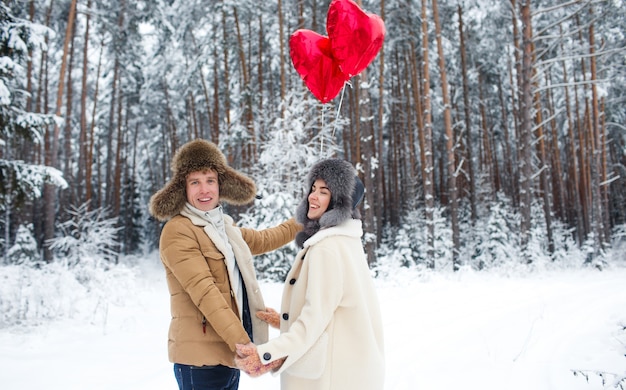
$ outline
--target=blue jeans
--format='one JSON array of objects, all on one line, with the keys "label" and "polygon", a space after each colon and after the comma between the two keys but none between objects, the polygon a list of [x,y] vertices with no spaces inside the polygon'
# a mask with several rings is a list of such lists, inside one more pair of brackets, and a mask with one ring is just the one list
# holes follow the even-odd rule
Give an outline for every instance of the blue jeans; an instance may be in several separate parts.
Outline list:
[{"label": "blue jeans", "polygon": [[212,366],[193,366],[175,363],[174,366],[174,372],[180,390],[237,390],[239,384],[240,370],[220,365]]}]

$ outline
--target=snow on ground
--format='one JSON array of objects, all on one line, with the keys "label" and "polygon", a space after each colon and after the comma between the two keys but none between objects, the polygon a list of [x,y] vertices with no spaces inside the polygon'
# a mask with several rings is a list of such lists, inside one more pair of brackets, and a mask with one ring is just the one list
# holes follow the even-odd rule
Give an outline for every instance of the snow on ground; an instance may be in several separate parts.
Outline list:
[{"label": "snow on ground", "polygon": [[[387,366],[386,390],[444,389],[483,390],[583,390],[604,389],[599,376],[592,374],[588,382],[582,377],[573,375],[572,370],[599,371],[626,375],[626,268],[598,271],[594,269],[550,271],[544,273],[515,277],[484,273],[432,274],[426,277],[399,275],[397,279],[377,282],[384,319]],[[156,390],[177,388],[166,351],[166,337],[169,318],[169,299],[162,271],[154,265],[142,270],[135,291],[129,291],[129,304],[124,307],[99,308],[91,321],[70,320],[53,322],[44,326],[0,330],[0,389],[91,389],[135,389]],[[253,379],[243,374],[239,389],[279,389],[279,378],[269,376]],[[279,307],[282,285],[275,283],[262,283],[267,305]]]}]

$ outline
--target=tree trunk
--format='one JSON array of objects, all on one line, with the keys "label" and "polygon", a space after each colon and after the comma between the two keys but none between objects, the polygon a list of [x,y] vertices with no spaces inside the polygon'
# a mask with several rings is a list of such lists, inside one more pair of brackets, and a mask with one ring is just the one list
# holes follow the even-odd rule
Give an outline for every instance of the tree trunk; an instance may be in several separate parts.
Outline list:
[{"label": "tree trunk", "polygon": [[[230,104],[230,92],[229,85],[230,81],[229,60],[228,44],[223,44],[224,66],[224,76],[220,85],[223,85],[224,90],[223,94],[224,98],[224,113],[226,121],[226,130],[230,132],[231,122],[230,113],[231,109]],[[227,42],[228,33],[227,28],[227,23],[225,9],[222,13],[223,29],[223,36],[224,42]],[[216,79],[216,81],[216,87],[218,84]]]},{"label": "tree trunk", "polygon": [[421,12],[422,27],[423,75],[423,109],[424,116],[423,120],[424,126],[424,148],[425,164],[423,170],[423,174],[425,206],[425,216],[427,227],[427,245],[426,262],[427,268],[435,269],[434,256],[434,239],[435,231],[434,210],[433,165],[433,146],[430,89],[428,37],[427,6],[427,0],[421,0],[422,9]]},{"label": "tree trunk", "polygon": [[496,185],[496,172],[495,166],[496,162],[493,155],[493,151],[486,111],[486,105],[482,86],[484,81],[482,73],[479,70],[478,75],[479,109],[481,119],[482,147],[483,152],[482,157],[482,168],[487,171],[487,183],[489,194],[491,199],[495,199]]},{"label": "tree trunk", "polygon": [[453,248],[452,262],[454,271],[459,271],[461,263],[459,258],[460,248],[460,237],[458,215],[458,209],[456,179],[455,144],[455,136],[453,132],[452,125],[451,108],[445,64],[445,60],[441,35],[441,28],[438,11],[437,0],[432,0],[433,14],[434,19],[439,60],[439,65],[441,77],[442,96],[444,107],[444,118],[446,145],[447,161],[447,182],[451,223],[452,230]]},{"label": "tree trunk", "polygon": [[[581,108],[581,100],[579,98],[576,73],[574,73],[574,98],[575,104],[576,130],[578,138],[578,153],[580,185],[580,199],[582,207],[584,232],[583,235],[585,240],[591,232],[591,196],[589,180],[589,168],[587,135],[589,132],[586,126],[585,114],[581,113],[583,109],[587,112],[587,99],[584,97],[584,108]],[[580,61],[583,86],[583,96],[587,96],[585,84],[586,80],[586,68],[585,61],[582,57]],[[584,41],[578,15],[576,15],[577,26],[579,31],[578,39],[583,46]]]},{"label": "tree trunk", "polygon": [[477,220],[477,210],[476,187],[474,168],[473,144],[471,135],[472,131],[471,122],[471,114],[469,96],[469,83],[467,71],[467,66],[465,40],[465,35],[464,31],[461,5],[458,6],[459,24],[460,50],[462,70],[463,86],[463,95],[465,124],[465,128],[467,159],[464,163],[467,167],[467,171],[469,176],[469,189],[471,216],[472,224]]},{"label": "tree trunk", "polygon": [[514,174],[512,165],[515,157],[511,149],[510,136],[506,103],[505,102],[504,91],[501,78],[499,74],[498,79],[498,90],[501,112],[501,126],[503,130],[503,134],[504,138],[502,144],[503,153],[504,153],[503,159],[505,176],[503,181],[504,193],[510,198],[514,196],[514,185],[512,185]]},{"label": "tree trunk", "polygon": [[263,112],[264,103],[263,99],[264,89],[264,81],[263,62],[265,55],[264,51],[265,49],[263,43],[264,34],[262,13],[259,13],[259,24],[258,47],[258,77],[257,81],[259,90],[258,95],[259,102],[258,103],[258,108],[260,112]]},{"label": "tree trunk", "polygon": [[[215,60],[213,70],[214,75],[213,86],[213,100],[214,104],[213,110],[213,114],[211,118],[212,127],[212,142],[219,146],[220,136],[220,96],[219,91],[220,81],[218,65],[218,61]],[[216,59],[217,57],[217,52],[213,52]]]},{"label": "tree trunk", "polygon": [[[370,239],[366,240],[365,247],[369,266],[375,264],[376,258],[375,252],[378,244],[378,238],[376,234],[378,230],[374,210],[377,203],[376,196],[377,190],[374,179],[378,174],[379,167],[372,165],[372,159],[377,159],[375,140],[373,132],[373,123],[371,119],[359,119],[362,136],[365,141],[361,140],[362,147],[361,162],[363,170],[363,182],[367,190],[365,194],[365,200],[364,231],[370,233]],[[365,69],[357,78],[356,84],[360,86],[357,89],[357,99],[359,102],[357,113],[357,118],[371,118],[371,112],[369,90],[361,88],[362,80],[367,78],[367,72]]]},{"label": "tree trunk", "polygon": [[[118,91],[119,71],[120,67],[119,60],[116,55],[114,62],[111,91],[111,98],[109,112],[108,131],[105,137],[106,139],[106,150],[104,151],[105,159],[105,186],[98,186],[98,191],[99,207],[107,206],[112,204],[112,199],[113,195],[112,191],[113,187],[114,162],[113,143],[113,139],[115,131],[115,114],[117,109],[116,98],[120,95]],[[102,193],[103,189],[105,191],[104,196]]]},{"label": "tree trunk", "polygon": [[[198,67],[198,72],[205,102],[205,107],[209,124],[209,128],[208,135],[202,127],[200,130],[200,137],[205,138],[212,135],[214,133],[212,117],[213,114],[211,109],[210,98],[208,89],[202,65]],[[199,54],[199,50],[195,38],[193,34],[191,34],[192,40],[193,38],[194,47]]]},{"label": "tree trunk", "polygon": [[520,183],[519,187],[520,197],[520,242],[522,247],[523,255],[530,261],[528,257],[528,247],[531,224],[532,178],[532,117],[533,99],[532,86],[533,64],[532,60],[533,56],[533,48],[531,31],[531,21],[530,0],[522,0],[520,4],[520,14],[522,26],[522,51],[521,74],[519,78],[520,85],[519,89],[519,110],[521,122],[520,125],[519,158]]},{"label": "tree trunk", "polygon": [[95,143],[95,134],[96,118],[98,98],[99,88],[99,82],[101,71],[103,53],[104,49],[103,43],[101,46],[97,70],[96,77],[93,108],[92,111],[90,128],[88,136],[88,147],[86,151],[85,184],[85,201],[89,203],[88,210],[93,207],[92,196],[92,168],[94,164],[93,158],[93,154]]},{"label": "tree trunk", "polygon": [[[33,88],[32,84],[33,64],[33,48],[28,48],[27,70],[26,73],[26,91],[28,92],[27,96],[26,107],[26,111],[32,111],[32,106]],[[35,0],[29,0],[29,9],[28,13],[30,22],[34,22],[35,14]]]},{"label": "tree trunk", "polygon": [[[74,25],[72,31],[68,55],[67,76],[66,109],[65,116],[68,119],[65,121],[63,141],[63,161],[61,165],[63,166],[63,174],[66,181],[71,182],[75,182],[73,171],[72,129],[73,103],[74,92],[72,79],[75,48],[75,38],[76,18],[74,18]],[[61,192],[59,196],[59,212],[61,221],[65,219],[65,212],[70,204],[76,204],[75,190],[78,186],[72,186],[67,190]]]},{"label": "tree trunk", "polygon": [[611,213],[609,201],[609,192],[610,188],[607,179],[607,151],[608,147],[606,141],[607,134],[606,133],[605,96],[603,96],[600,101],[600,138],[601,160],[601,176],[600,180],[601,184],[602,200],[602,206],[603,212],[605,233],[607,244],[610,244],[611,240],[611,226],[610,215]]},{"label": "tree trunk", "polygon": [[121,187],[122,162],[123,136],[124,131],[123,120],[123,94],[122,81],[118,81],[119,89],[118,87],[116,131],[117,136],[115,148],[114,173],[112,185],[112,215],[115,217],[119,217],[121,208],[121,199],[122,185]]},{"label": "tree trunk", "polygon": [[[521,35],[518,26],[519,22],[517,16],[517,0],[510,0],[511,4],[513,46],[513,54],[507,52],[507,61],[509,81],[511,92],[511,102],[513,117],[515,138],[517,145],[516,151],[520,151],[520,146],[521,132],[520,128],[521,124],[521,113],[519,112],[521,92],[519,89],[522,86],[521,77],[522,70],[521,69],[522,61],[520,55],[521,51],[520,40]],[[521,201],[520,197],[521,191],[519,185],[521,182],[521,173],[519,168],[521,165],[519,161],[521,157],[517,153],[514,167],[515,173],[514,182],[515,191],[512,197],[513,205],[518,208]],[[513,77],[514,72],[516,76],[515,81]],[[513,56],[513,61],[510,60]]]},{"label": "tree trunk", "polygon": [[[565,205],[564,194],[563,174],[561,160],[561,153],[559,145],[558,125],[556,119],[556,110],[554,106],[554,100],[552,90],[548,88],[547,93],[548,111],[550,115],[550,119],[551,141],[550,145],[551,167],[551,173],[553,193],[553,203],[557,219],[565,220],[565,213],[564,209]],[[552,85],[551,71],[546,72],[546,79],[547,85]]]},{"label": "tree trunk", "polygon": [[541,99],[538,91],[535,95],[535,111],[536,118],[535,122],[537,123],[536,135],[539,160],[540,163],[539,172],[541,193],[543,198],[543,203],[544,217],[546,225],[546,229],[548,244],[548,249],[550,256],[554,256],[554,240],[552,230],[551,205],[550,198],[550,187],[548,177],[549,167],[547,164],[547,158],[545,148],[545,137],[544,137],[542,112],[540,104]]},{"label": "tree trunk", "polygon": [[410,166],[411,178],[417,179],[420,167],[422,179],[424,178],[425,157],[424,120],[424,114],[422,106],[422,94],[420,94],[422,77],[418,63],[421,59],[423,62],[423,57],[417,55],[413,42],[411,40],[410,45],[410,57],[411,80],[413,96],[413,101],[415,105],[414,109],[410,111],[415,113],[417,125],[417,136],[419,145],[420,163],[418,167],[416,155],[417,151],[413,131],[409,131],[410,160],[411,168]]},{"label": "tree trunk", "polygon": [[[80,183],[78,192],[78,204],[83,204],[86,200],[86,190],[87,186],[86,177],[86,173],[88,162],[87,158],[88,154],[87,129],[87,101],[89,60],[88,62],[90,25],[91,5],[91,0],[87,0],[87,10],[85,24],[82,70],[81,86],[80,109],[80,124],[79,143],[78,147],[79,153],[77,172],[77,182]],[[97,90],[98,85],[97,81],[95,87]]]},{"label": "tree trunk", "polygon": [[284,23],[282,9],[282,0],[278,0],[278,5],[277,3],[278,11],[279,34],[280,50],[280,90],[281,118],[284,118],[285,110],[286,82],[285,59],[285,49],[284,45],[285,41],[284,30]]},{"label": "tree trunk", "polygon": [[[574,132],[574,121],[572,116],[569,90],[568,85],[569,82],[566,62],[562,60],[563,79],[565,99],[568,133],[566,140],[569,157],[566,161],[569,167],[567,184],[570,188],[569,195],[569,199],[567,210],[572,212],[575,217],[570,217],[570,224],[575,226],[577,241],[580,246],[584,240],[584,219],[580,194],[579,171],[579,157],[576,151],[576,138]],[[561,49],[564,50],[562,45]]]},{"label": "tree trunk", "polygon": [[[378,158],[382,160],[384,156],[384,142],[383,138],[384,128],[384,73],[385,69],[384,62],[384,48],[379,51],[379,72],[378,81],[379,85],[378,94],[378,122],[376,127],[378,136],[377,149]],[[384,168],[384,164],[380,164],[378,176],[376,174],[377,181],[376,186],[379,190],[376,193],[376,205],[387,205],[387,193],[385,184],[386,178],[386,171]],[[377,236],[379,240],[383,237],[383,221],[387,219],[386,213],[387,207],[376,207],[377,229]],[[385,1],[381,0],[380,11],[380,16],[383,21],[385,20]]]},{"label": "tree trunk", "polygon": [[[73,33],[72,31],[75,17],[77,0],[72,0],[70,7],[68,21],[66,31],[60,71],[55,112],[56,116],[61,116],[61,111],[64,88],[65,78],[70,39]],[[54,238],[55,224],[56,200],[56,188],[51,184],[44,184],[44,240],[47,242]],[[50,144],[46,154],[46,165],[52,167],[58,167],[57,156],[58,158],[59,137],[60,127],[55,123],[52,136],[49,140]],[[48,245],[44,245],[44,260],[48,263],[52,261],[52,253]]]},{"label": "tree trunk", "polygon": [[248,66],[246,63],[243,38],[240,29],[240,25],[236,6],[233,8],[237,37],[239,58],[242,76],[242,87],[244,94],[244,100],[243,115],[244,121],[243,125],[248,131],[248,139],[243,148],[243,155],[242,161],[244,166],[250,166],[254,164],[256,160],[256,138],[253,121],[252,92],[249,79]]},{"label": "tree trunk", "polygon": [[[591,81],[592,127],[591,129],[592,133],[592,160],[590,164],[591,168],[592,212],[592,224],[595,234],[595,248],[596,252],[593,257],[600,255],[605,248],[605,244],[611,240],[604,234],[608,229],[604,224],[605,218],[602,199],[600,177],[602,173],[602,145],[600,141],[600,123],[599,100],[596,82],[597,78],[597,74],[595,52],[595,36],[594,23],[592,22],[589,27],[590,72]],[[593,20],[593,8],[590,8],[590,20]]]}]

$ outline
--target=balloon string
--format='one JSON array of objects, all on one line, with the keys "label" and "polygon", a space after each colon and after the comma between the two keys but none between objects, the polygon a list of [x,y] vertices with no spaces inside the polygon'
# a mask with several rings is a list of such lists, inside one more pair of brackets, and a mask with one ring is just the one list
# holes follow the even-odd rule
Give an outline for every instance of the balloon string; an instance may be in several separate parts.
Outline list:
[{"label": "balloon string", "polygon": [[321,123],[322,127],[321,126],[322,131],[320,133],[320,156],[323,156],[323,142],[324,138],[323,133],[324,135],[325,121],[325,113],[327,105],[323,103],[322,108],[322,119],[321,117],[322,125]]},{"label": "balloon string", "polygon": [[[343,86],[339,103],[337,109],[336,117],[335,118],[335,122],[333,126],[332,134],[333,138],[335,136],[335,132],[339,126],[338,125],[341,109],[343,102],[345,93],[346,85],[351,86],[350,82],[346,81]],[[325,113],[328,106],[327,104],[322,104],[322,129],[326,128],[325,127]],[[324,138],[322,130],[322,135],[320,138],[320,155],[323,155],[323,144]]]},{"label": "balloon string", "polygon": [[346,85],[350,85],[349,81],[346,81],[343,86],[341,95],[338,107],[332,134],[333,136],[335,135],[335,131],[338,127],[338,122],[340,115],[342,104],[343,103],[346,86]]}]

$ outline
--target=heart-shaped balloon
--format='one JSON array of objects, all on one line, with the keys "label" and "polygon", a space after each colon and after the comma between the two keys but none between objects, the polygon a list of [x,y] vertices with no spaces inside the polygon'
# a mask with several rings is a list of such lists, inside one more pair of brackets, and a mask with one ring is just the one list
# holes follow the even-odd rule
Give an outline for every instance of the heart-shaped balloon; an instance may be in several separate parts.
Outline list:
[{"label": "heart-shaped balloon", "polygon": [[290,54],[294,67],[304,81],[309,89],[322,103],[326,103],[336,97],[339,92],[349,78],[343,73],[338,64],[333,58],[331,50],[331,43],[329,38],[321,35],[310,30],[300,29],[295,32],[291,35],[289,43],[290,47]]},{"label": "heart-shaped balloon", "polygon": [[384,23],[378,15],[365,13],[353,0],[332,0],[327,16],[327,32],[331,43],[332,55],[342,70],[349,78],[362,72],[374,59],[380,50],[384,41],[385,31]]}]

